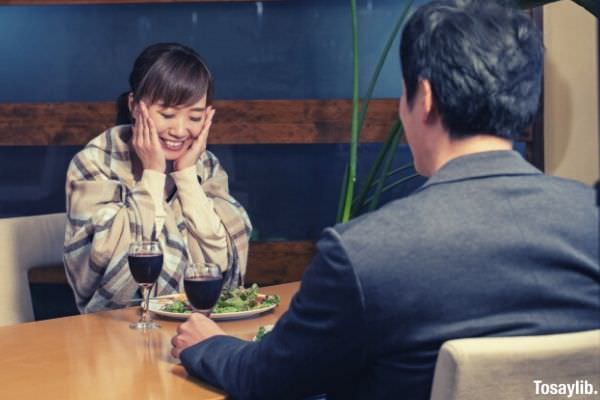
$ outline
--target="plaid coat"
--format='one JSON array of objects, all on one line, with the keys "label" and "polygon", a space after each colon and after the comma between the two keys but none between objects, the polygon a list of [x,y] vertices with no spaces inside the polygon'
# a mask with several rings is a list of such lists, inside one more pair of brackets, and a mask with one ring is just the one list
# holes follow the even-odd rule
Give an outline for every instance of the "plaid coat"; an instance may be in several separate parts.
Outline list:
[{"label": "plaid coat", "polygon": [[[182,199],[172,179],[168,175],[165,187],[164,223],[158,233],[155,228],[155,207],[149,192],[141,179],[143,171],[139,160],[128,144],[132,134],[129,124],[111,128],[94,139],[73,158],[68,169],[66,183],[66,206],[68,219],[65,236],[64,261],[67,277],[73,290],[78,308],[82,312],[91,312],[109,308],[116,308],[128,305],[136,294],[137,286],[129,271],[127,257],[129,244],[135,239],[158,239],[162,247],[164,256],[163,269],[157,281],[155,293],[161,295],[181,291],[183,287],[183,273],[187,260],[202,261],[208,258],[202,248],[202,240],[196,228],[203,221],[193,221],[195,214],[188,211],[195,205]],[[199,182],[226,231],[228,262],[224,287],[233,287],[242,283],[247,261],[248,243],[252,227],[244,208],[228,193],[228,179],[217,158],[207,150],[197,162],[196,169]]]}]

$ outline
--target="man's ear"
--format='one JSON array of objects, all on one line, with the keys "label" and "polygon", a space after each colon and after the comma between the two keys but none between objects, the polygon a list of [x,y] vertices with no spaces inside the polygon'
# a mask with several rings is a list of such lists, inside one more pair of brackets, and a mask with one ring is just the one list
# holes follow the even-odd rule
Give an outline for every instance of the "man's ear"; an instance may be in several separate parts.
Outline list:
[{"label": "man's ear", "polygon": [[437,112],[434,101],[432,88],[430,81],[426,79],[419,80],[419,91],[421,92],[421,96],[420,100],[422,103],[424,113],[423,114],[423,122],[430,122],[437,116]]}]

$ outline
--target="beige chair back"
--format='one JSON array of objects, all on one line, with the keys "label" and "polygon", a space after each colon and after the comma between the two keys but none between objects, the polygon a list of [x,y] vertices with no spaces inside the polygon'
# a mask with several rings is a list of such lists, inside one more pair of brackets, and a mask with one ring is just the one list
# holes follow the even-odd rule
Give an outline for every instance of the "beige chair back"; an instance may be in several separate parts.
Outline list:
[{"label": "beige chair back", "polygon": [[66,218],[64,213],[25,217],[9,218],[0,219],[0,326],[30,321],[34,320],[30,293],[27,276],[28,269],[33,266],[62,263],[63,246]]},{"label": "beige chair back", "polygon": [[[586,399],[599,398],[600,388],[600,330],[561,334],[533,336],[472,338],[452,340],[445,342],[440,351],[436,365],[431,400],[478,400],[487,399],[502,400],[556,398]],[[560,396],[561,391],[567,391],[566,395]],[[571,397],[567,394],[572,390]]]}]

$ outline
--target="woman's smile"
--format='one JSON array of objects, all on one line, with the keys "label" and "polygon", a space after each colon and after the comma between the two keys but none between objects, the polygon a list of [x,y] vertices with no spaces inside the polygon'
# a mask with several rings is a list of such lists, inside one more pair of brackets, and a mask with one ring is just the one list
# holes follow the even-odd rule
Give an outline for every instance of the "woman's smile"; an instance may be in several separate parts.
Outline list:
[{"label": "woman's smile", "polygon": [[163,148],[170,151],[179,151],[183,148],[185,143],[188,139],[180,140],[175,140],[167,139],[160,137],[159,138]]}]

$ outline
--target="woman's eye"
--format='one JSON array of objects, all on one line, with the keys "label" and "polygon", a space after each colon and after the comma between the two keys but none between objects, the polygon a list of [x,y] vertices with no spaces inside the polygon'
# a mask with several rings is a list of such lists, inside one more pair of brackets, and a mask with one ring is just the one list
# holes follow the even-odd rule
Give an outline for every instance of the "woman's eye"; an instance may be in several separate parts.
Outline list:
[{"label": "woman's eye", "polygon": [[203,119],[203,117],[190,117],[190,120],[194,122],[201,122]]},{"label": "woman's eye", "polygon": [[160,113],[162,117],[166,119],[170,119],[174,117],[176,115],[172,114]]}]

